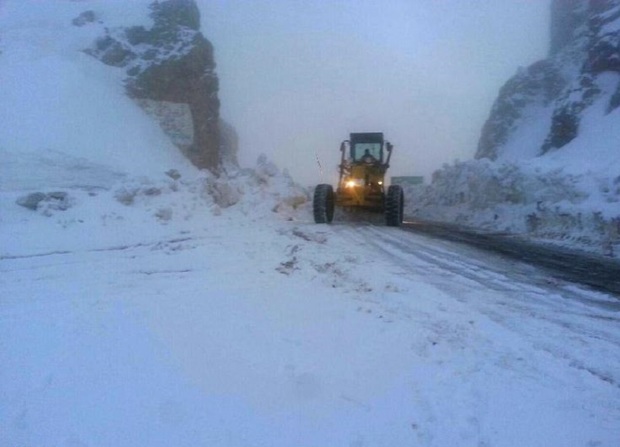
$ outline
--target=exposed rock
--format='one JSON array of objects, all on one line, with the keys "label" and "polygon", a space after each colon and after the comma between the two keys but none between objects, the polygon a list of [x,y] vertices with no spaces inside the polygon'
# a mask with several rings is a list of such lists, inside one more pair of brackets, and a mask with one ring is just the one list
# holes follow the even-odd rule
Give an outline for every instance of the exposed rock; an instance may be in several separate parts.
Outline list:
[{"label": "exposed rock", "polygon": [[[610,92],[604,88],[601,76],[606,73],[620,73],[620,0],[589,1],[585,0],[552,0],[550,55],[548,59],[536,63],[518,73],[503,86],[481,134],[475,158],[501,159],[505,147],[513,135],[527,126],[540,126],[539,116],[550,117],[546,135],[539,135],[540,140],[536,142],[538,149],[533,155],[537,156],[561,148],[578,136],[582,117],[588,108],[601,98],[608,101],[608,113],[620,105],[620,86]],[[533,134],[528,128],[524,133]]]},{"label": "exposed rock", "polygon": [[186,27],[198,31],[200,28],[200,12],[194,0],[170,0],[166,1],[156,1],[151,5],[152,11],[151,17],[155,20],[155,26],[171,32],[176,27]]},{"label": "exposed rock", "polygon": [[551,56],[556,54],[574,39],[580,27],[586,23],[587,11],[585,4],[582,0],[552,0],[551,5],[550,47],[549,51]]},{"label": "exposed rock", "polygon": [[46,198],[46,194],[41,192],[38,192],[19,197],[16,201],[16,204],[35,211],[38,207],[40,202]]},{"label": "exposed rock", "polygon": [[497,158],[497,149],[505,143],[510,135],[516,128],[530,106],[545,107],[556,98],[566,84],[566,81],[559,70],[551,62],[543,60],[536,63],[525,69],[522,69],[502,87],[498,98],[493,106],[489,119],[484,125],[478,145],[476,158],[488,158],[493,160]]},{"label": "exposed rock", "polygon": [[165,223],[171,220],[173,215],[173,210],[169,207],[164,207],[166,208],[161,208],[156,211],[154,215],[160,222]]},{"label": "exposed rock", "polygon": [[97,57],[105,64],[117,67],[125,67],[131,62],[137,59],[137,55],[121,42],[108,35],[97,40],[95,44],[95,48],[86,50],[87,53]]},{"label": "exposed rock", "polygon": [[620,83],[614,95],[610,98],[610,101],[608,109],[608,113],[612,112],[614,110],[620,106]]},{"label": "exposed rock", "polygon": [[142,190],[142,193],[146,196],[156,196],[161,195],[162,191],[161,188],[156,187],[152,186],[153,187],[147,187]]},{"label": "exposed rock", "polygon": [[582,112],[591,105],[600,92],[600,90],[594,78],[588,74],[584,74],[576,81],[576,85],[567,88],[556,102],[549,133],[541,148],[541,153],[545,153],[551,149],[560,148],[567,144],[578,136],[579,126]]},{"label": "exposed rock", "polygon": [[[584,111],[598,99],[603,90],[599,83],[599,76],[606,72],[613,72],[620,73],[620,27],[617,26],[620,22],[620,2],[616,0],[589,2],[588,28],[589,34],[586,57],[580,69],[578,76],[557,100],[549,134],[542,147],[542,153],[562,147],[578,136],[580,122]],[[612,95],[609,99],[608,111],[614,110],[616,102],[616,96]],[[608,27],[616,21],[616,26]]]},{"label": "exposed rock", "polygon": [[89,10],[82,13],[77,17],[72,20],[72,24],[79,27],[86,25],[86,24],[94,22],[96,19],[95,11]]},{"label": "exposed rock", "polygon": [[165,172],[165,174],[169,177],[174,180],[177,180],[181,178],[181,175],[178,170],[174,169],[171,169]]},{"label": "exposed rock", "polygon": [[221,145],[220,148],[221,158],[224,165],[228,164],[238,167],[238,161],[237,156],[239,145],[238,136],[235,128],[224,120],[220,119],[219,127],[220,129],[220,141]]},{"label": "exposed rock", "polygon": [[[620,0],[552,0],[551,44],[548,58],[519,71],[502,88],[482,132],[475,160],[447,165],[434,173],[430,185],[409,189],[408,214],[425,220],[450,222],[495,231],[522,234],[548,242],[569,243],[596,253],[611,255],[620,251],[620,219],[617,206],[620,202],[620,177],[614,150],[617,145],[615,133],[603,134],[611,130],[613,117],[602,116],[620,107]],[[574,139],[579,139],[569,148],[563,149]],[[583,172],[580,172],[579,159],[583,159]],[[527,160],[533,157],[539,157],[547,160]]]},{"label": "exposed rock", "polygon": [[47,198],[51,200],[63,201],[67,201],[69,195],[65,192],[59,191],[56,192],[52,192],[47,194]]},{"label": "exposed rock", "polygon": [[227,208],[238,203],[242,196],[241,192],[235,186],[224,180],[209,180],[207,184],[208,192],[213,198],[215,204],[221,208]]},{"label": "exposed rock", "polygon": [[149,29],[140,26],[110,30],[95,43],[94,47],[85,51],[109,65],[125,68],[127,76],[125,83],[128,95],[137,99],[186,104],[189,109],[192,125],[192,141],[185,153],[197,167],[218,171],[221,163],[220,154],[219,109],[220,105],[218,97],[219,83],[216,75],[213,47],[200,31],[200,14],[194,0],[168,0],[153,2],[150,7],[154,25]]},{"label": "exposed rock", "polygon": [[49,215],[50,212],[55,210],[64,211],[70,208],[71,204],[70,197],[66,192],[58,191],[54,192],[46,193],[39,192],[31,193],[27,195],[19,197],[16,201],[16,204],[35,211],[39,210],[43,210],[45,214]]},{"label": "exposed rock", "polygon": [[157,101],[149,99],[138,99],[136,100],[143,110],[159,123],[161,128],[175,145],[189,158],[189,154],[192,147],[194,137],[192,116],[189,104],[185,103],[176,103],[165,101]]},{"label": "exposed rock", "polygon": [[592,74],[599,74],[608,71],[620,72],[620,56],[619,52],[620,46],[620,33],[616,32],[617,33],[608,33],[595,40],[589,51],[587,64],[585,68]]},{"label": "exposed rock", "polygon": [[131,188],[123,187],[116,190],[114,194],[115,199],[122,204],[128,206],[134,203],[135,199],[139,192],[139,188]]}]

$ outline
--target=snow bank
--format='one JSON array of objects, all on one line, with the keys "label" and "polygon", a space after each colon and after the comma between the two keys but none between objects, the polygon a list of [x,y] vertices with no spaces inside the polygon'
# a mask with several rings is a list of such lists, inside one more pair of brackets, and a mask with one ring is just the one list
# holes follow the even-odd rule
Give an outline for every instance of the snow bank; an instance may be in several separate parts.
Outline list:
[{"label": "snow bank", "polygon": [[[64,183],[62,176],[46,184],[38,183],[35,191],[32,183],[22,184],[23,188],[0,191],[0,222],[4,234],[11,236],[3,239],[0,250],[0,257],[24,255],[33,252],[48,252],[61,249],[96,248],[103,242],[120,246],[163,237],[174,227],[176,234],[208,227],[210,220],[225,214],[255,221],[267,218],[291,220],[308,204],[307,192],[263,156],[255,169],[231,170],[218,178],[205,171],[193,176],[184,176],[173,170],[150,177],[133,177],[119,176],[104,170],[84,170],[86,187]],[[87,174],[95,174],[92,180],[86,179]],[[34,206],[27,206],[34,198]]]},{"label": "snow bank", "polygon": [[[620,125],[620,108],[606,115],[606,101],[599,101],[590,108],[583,118],[580,136],[561,149],[543,156],[519,160],[508,159],[495,163],[485,159],[452,163],[434,173],[431,184],[422,188],[410,188],[407,192],[407,214],[423,219],[451,222],[486,230],[514,233],[544,241],[566,245],[605,255],[620,256]],[[524,138],[517,152],[528,153],[528,139]],[[514,139],[509,146],[518,145]]]}]

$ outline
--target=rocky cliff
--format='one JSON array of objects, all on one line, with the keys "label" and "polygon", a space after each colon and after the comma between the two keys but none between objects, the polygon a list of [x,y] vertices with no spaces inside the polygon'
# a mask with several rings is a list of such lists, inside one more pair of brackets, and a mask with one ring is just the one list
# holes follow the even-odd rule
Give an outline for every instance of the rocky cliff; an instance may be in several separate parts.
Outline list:
[{"label": "rocky cliff", "polygon": [[611,256],[620,256],[620,0],[552,0],[549,57],[518,71],[501,89],[481,133],[475,159],[446,165],[433,174],[431,185],[407,192],[408,213],[421,219],[457,223],[476,228],[510,233],[551,242],[569,245]]},{"label": "rocky cliff", "polygon": [[[105,28],[105,35],[98,38],[86,52],[108,65],[123,68],[126,74],[125,85],[127,94],[136,99],[145,110],[159,120],[163,128],[197,167],[217,172],[221,165],[220,142],[220,126],[218,90],[218,78],[215,72],[215,64],[213,47],[200,31],[200,13],[194,0],[167,0],[150,3],[150,14],[153,24],[149,29],[143,26],[112,28]],[[85,11],[72,22],[76,26],[87,26],[92,22],[100,20],[95,11]]]},{"label": "rocky cliff", "polygon": [[521,69],[503,87],[482,130],[475,158],[502,159],[513,160],[534,157],[559,149],[578,137],[584,113],[596,102],[605,101],[606,114],[620,106],[620,0],[553,0],[551,6],[550,49],[548,58]]}]

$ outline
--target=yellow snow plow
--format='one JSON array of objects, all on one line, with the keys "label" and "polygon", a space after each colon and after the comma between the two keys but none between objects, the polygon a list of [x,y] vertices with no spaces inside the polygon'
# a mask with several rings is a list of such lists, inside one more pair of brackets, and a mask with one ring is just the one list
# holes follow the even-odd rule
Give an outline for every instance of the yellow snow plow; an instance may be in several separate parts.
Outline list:
[{"label": "yellow snow plow", "polygon": [[330,184],[320,184],[316,186],[313,199],[313,215],[316,223],[332,223],[336,206],[348,210],[359,209],[371,212],[384,214],[386,225],[391,226],[400,226],[403,220],[404,195],[400,185],[391,185],[385,190],[385,175],[389,166],[393,148],[391,143],[384,140],[383,133],[374,132],[370,133],[351,133],[349,139],[342,142],[340,147],[341,157],[339,182],[335,192]]}]

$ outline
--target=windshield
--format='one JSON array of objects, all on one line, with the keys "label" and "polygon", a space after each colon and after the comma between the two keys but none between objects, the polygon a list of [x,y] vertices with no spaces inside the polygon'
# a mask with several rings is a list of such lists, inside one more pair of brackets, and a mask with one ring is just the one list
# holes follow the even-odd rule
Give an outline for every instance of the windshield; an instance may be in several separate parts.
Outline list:
[{"label": "windshield", "polygon": [[367,151],[373,157],[378,161],[381,161],[381,143],[356,143],[352,148],[351,152],[353,160],[356,162],[361,161]]}]

